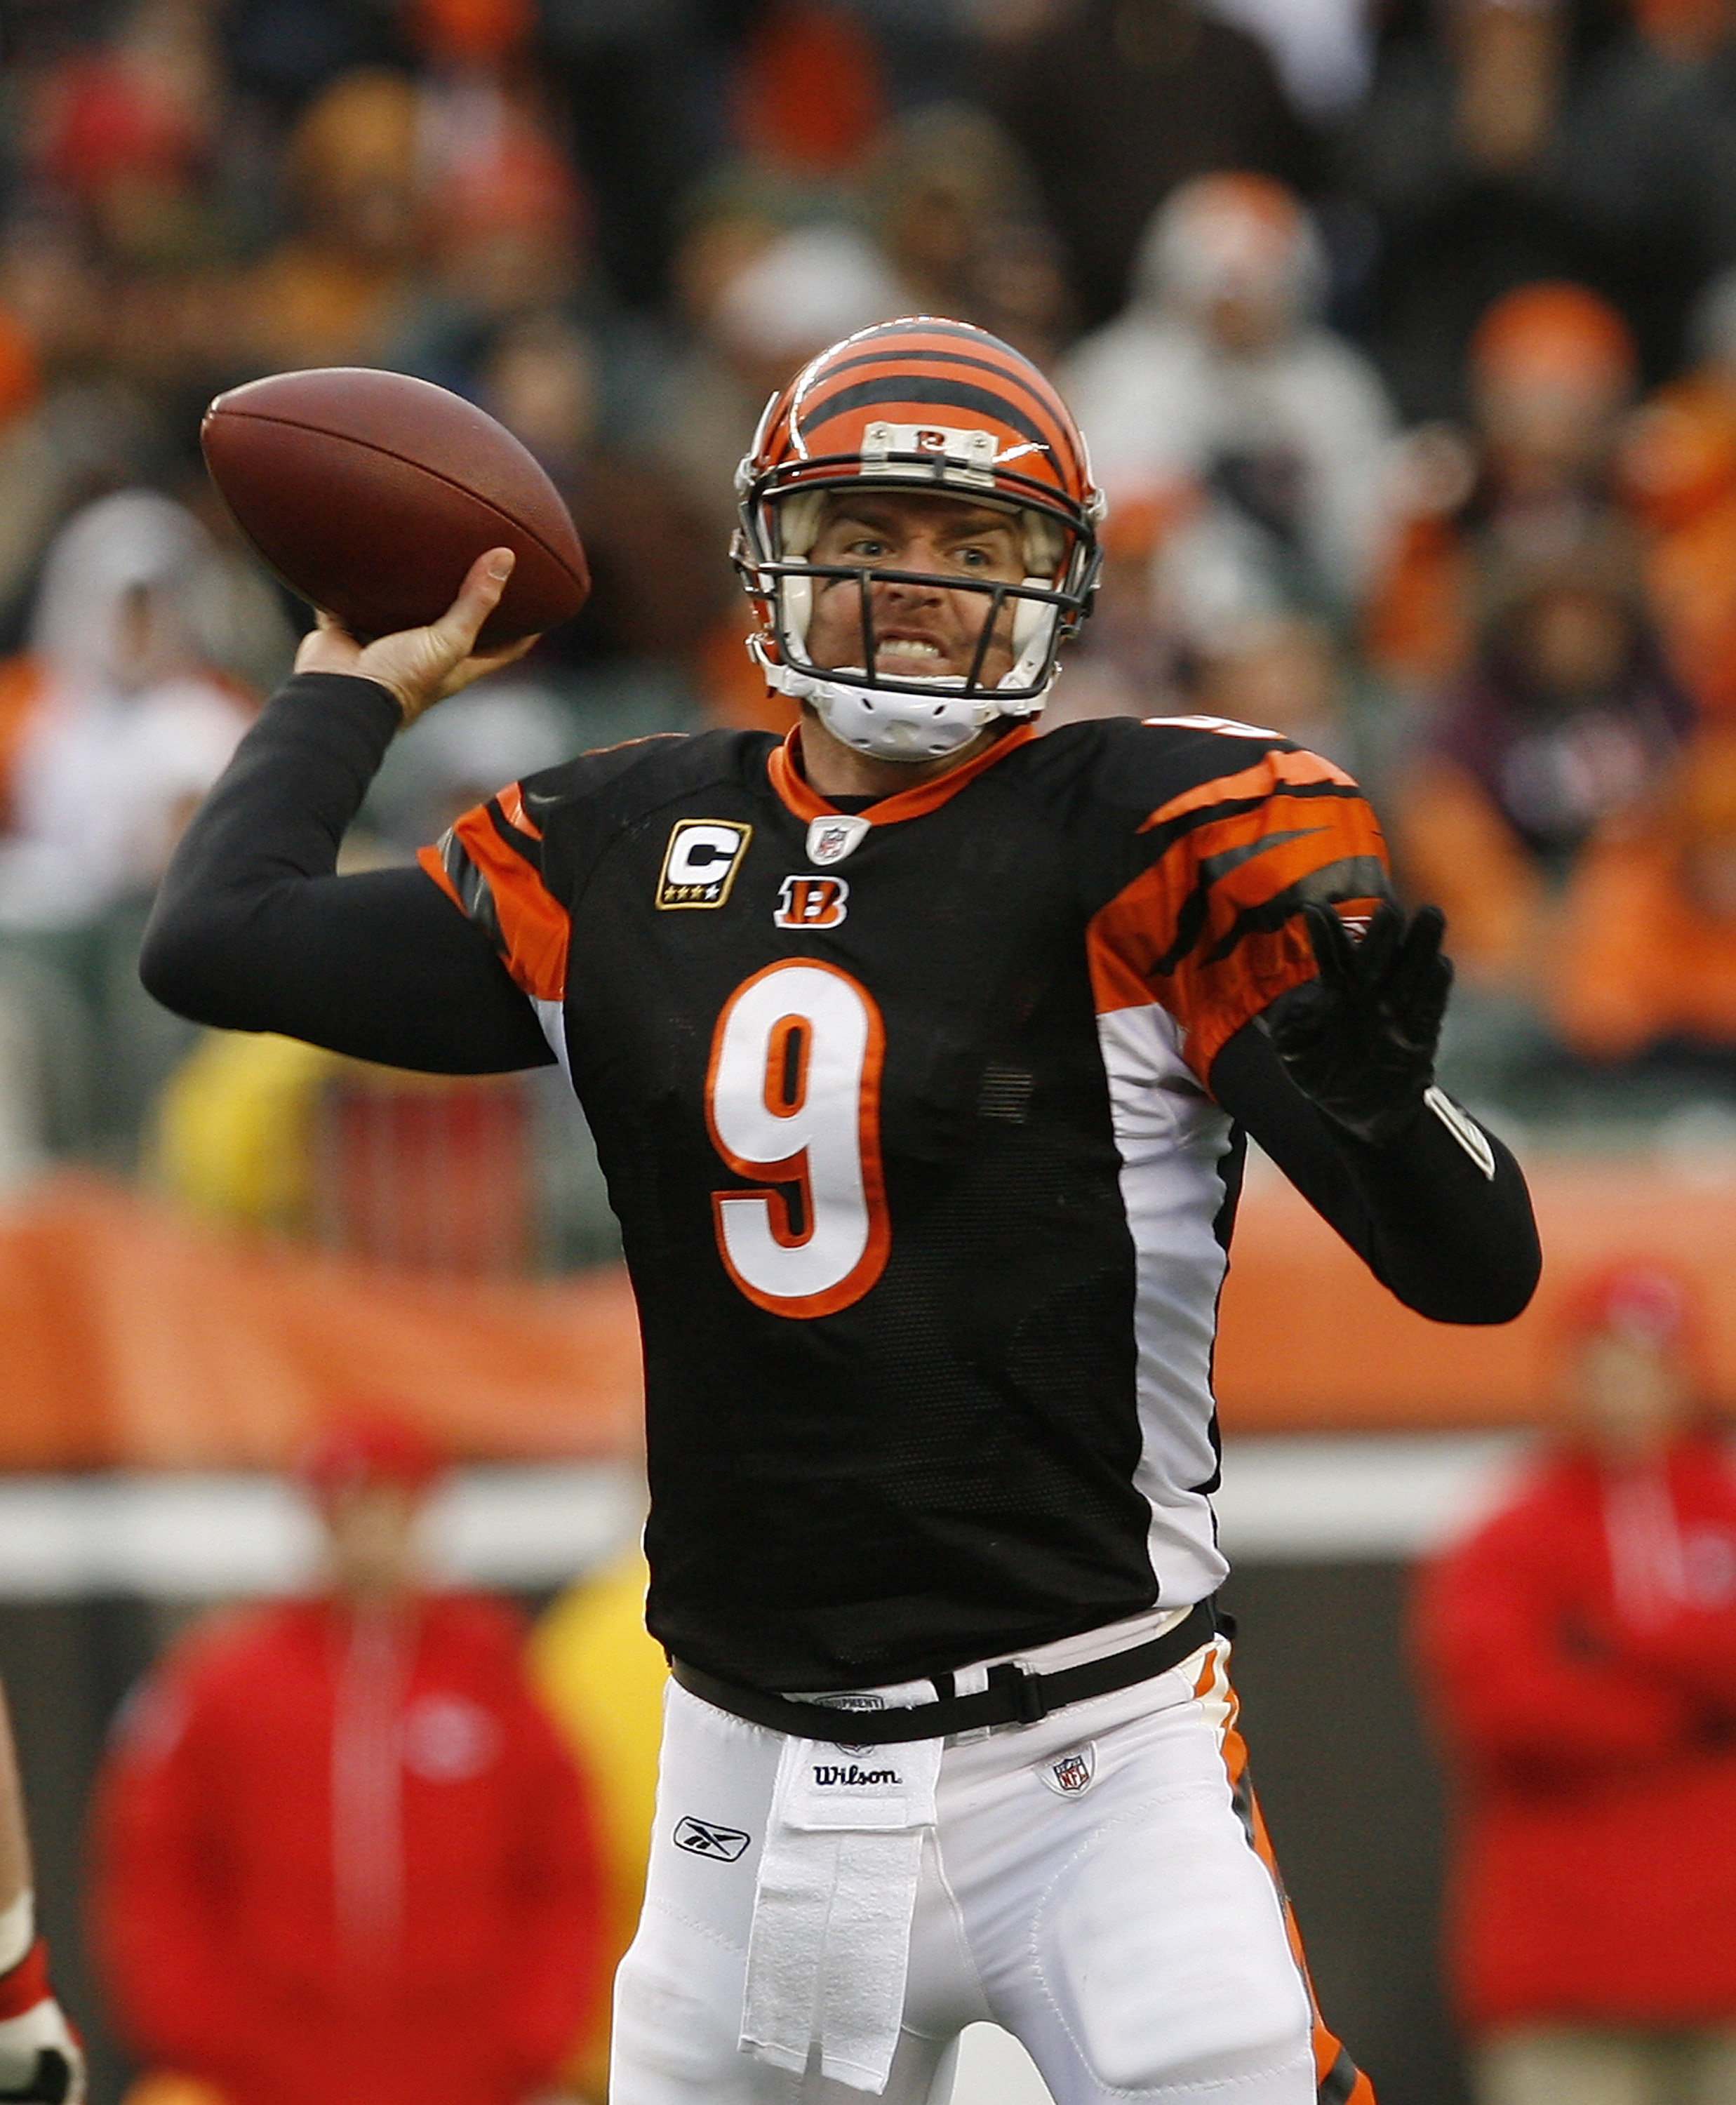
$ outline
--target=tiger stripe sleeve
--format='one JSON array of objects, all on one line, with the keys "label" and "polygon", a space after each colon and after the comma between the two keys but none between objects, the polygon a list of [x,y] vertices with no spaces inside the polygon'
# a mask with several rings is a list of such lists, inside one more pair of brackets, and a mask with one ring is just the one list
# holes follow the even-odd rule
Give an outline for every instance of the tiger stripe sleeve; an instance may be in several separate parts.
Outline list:
[{"label": "tiger stripe sleeve", "polygon": [[1377,820],[1353,779],[1330,762],[1308,751],[1272,746],[1250,764],[1192,787],[1155,809],[1139,827],[1143,868],[1091,918],[1087,941],[1096,1005],[1100,1013],[1158,1003],[1182,1026],[1183,1057],[1203,1084],[1223,1044],[1282,993],[1316,976],[1315,961],[1301,910],[1308,902],[1329,903],[1353,922],[1392,895],[1387,851]]},{"label": "tiger stripe sleeve", "polygon": [[421,867],[491,942],[516,985],[535,1002],[558,1003],[565,999],[570,929],[569,914],[548,889],[544,878],[543,833],[526,812],[518,784],[513,784],[461,816],[436,845],[418,851]]}]

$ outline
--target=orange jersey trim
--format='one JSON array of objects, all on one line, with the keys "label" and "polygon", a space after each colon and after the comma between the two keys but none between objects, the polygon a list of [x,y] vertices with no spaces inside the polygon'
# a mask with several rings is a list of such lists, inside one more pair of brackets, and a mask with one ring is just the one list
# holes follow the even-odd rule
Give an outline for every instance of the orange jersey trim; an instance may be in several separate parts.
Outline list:
[{"label": "orange jersey trim", "polygon": [[[1202,1083],[1224,1043],[1284,991],[1314,977],[1317,967],[1300,911],[1304,881],[1336,864],[1389,868],[1385,841],[1372,811],[1359,795],[1286,794],[1327,788],[1355,791],[1353,780],[1318,755],[1274,751],[1246,770],[1199,785],[1160,807],[1140,827],[1145,834],[1222,806],[1244,806],[1183,829],[1148,868],[1093,917],[1087,934],[1088,957],[1098,1012],[1161,1003],[1184,1028],[1184,1057]],[[1372,884],[1336,902],[1343,912],[1371,912],[1382,895]],[[1296,894],[1294,907],[1275,925],[1261,925],[1261,915],[1280,909],[1286,893]]]},{"label": "orange jersey trim", "polygon": [[1238,1727],[1240,1704],[1228,1676],[1224,1643],[1209,1646],[1194,1691],[1196,1699],[1221,1705],[1224,1720],[1219,1748],[1233,1808],[1251,1848],[1264,1868],[1275,1889],[1287,1942],[1305,1989],[1309,2013],[1318,2105],[1377,2105],[1373,2086],[1322,2018],[1297,1924],[1248,1769],[1247,1748]]},{"label": "orange jersey trim", "polygon": [[446,870],[438,848],[433,846],[423,846],[417,850],[416,862],[461,912],[465,911],[463,902]]},{"label": "orange jersey trim", "polygon": [[[999,739],[985,751],[952,769],[879,801],[860,814],[873,825],[897,823],[937,809],[973,780],[1015,749],[1030,742],[1037,735],[1036,725],[1027,722]],[[804,820],[837,815],[837,807],[821,797],[801,773],[797,764],[799,726],[768,757],[768,774],[774,792],[794,816]]]},{"label": "orange jersey trim", "polygon": [[514,782],[500,791],[494,800],[508,824],[516,830],[540,842],[544,837],[540,828],[527,814],[524,807],[520,784]]},{"label": "orange jersey trim", "polygon": [[570,916],[545,888],[539,871],[498,833],[490,813],[497,807],[510,825],[538,839],[536,829],[513,817],[515,809],[522,814],[515,784],[513,790],[460,816],[440,847],[418,850],[418,861],[468,918],[486,928],[487,916],[477,913],[454,879],[450,860],[455,851],[485,887],[492,906],[497,948],[514,982],[530,997],[539,1002],[561,1002],[565,996],[570,932]]}]

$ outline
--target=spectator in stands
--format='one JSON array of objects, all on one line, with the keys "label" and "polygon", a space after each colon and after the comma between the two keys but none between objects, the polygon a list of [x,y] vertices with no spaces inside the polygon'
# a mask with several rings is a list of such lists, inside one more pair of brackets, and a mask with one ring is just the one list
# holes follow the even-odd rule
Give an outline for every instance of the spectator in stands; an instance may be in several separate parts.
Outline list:
[{"label": "spectator in stands", "polygon": [[1716,275],[1702,295],[1689,333],[1696,358],[1690,369],[1657,391],[1635,415],[1622,445],[1620,460],[1624,489],[1648,532],[1647,582],[1672,666],[1707,714],[1736,718],[1736,268]]},{"label": "spectator in stands", "polygon": [[210,636],[220,574],[210,540],[189,512],[153,491],[130,489],[100,500],[76,515],[54,542],[43,569],[25,655],[0,666],[0,782],[5,791],[4,832],[0,834],[0,923],[41,926],[82,923],[152,890],[188,815],[225,765],[251,717],[246,696],[209,667]]},{"label": "spectator in stands", "polygon": [[1319,320],[1326,276],[1322,248],[1310,218],[1284,187],[1264,176],[1243,173],[1201,177],[1177,188],[1147,229],[1126,311],[1075,346],[1062,369],[1062,383],[1088,440],[1123,552],[1139,521],[1151,535],[1154,610],[1192,646],[1215,649],[1220,637],[1300,610],[1346,621],[1358,607],[1384,550],[1392,422],[1384,390],[1371,366]]},{"label": "spectator in stands", "polygon": [[1455,959],[1466,992],[1535,999],[1553,945],[1556,896],[1597,825],[1637,804],[1667,771],[1693,722],[1692,704],[1664,669],[1644,613],[1632,550],[1617,534],[1590,530],[1561,549],[1523,560],[1511,555],[1487,574],[1478,651],[1468,674],[1447,693],[1438,719],[1396,789],[1392,810],[1395,856],[1405,884],[1443,906],[1455,929]]},{"label": "spectator in stands", "polygon": [[625,0],[625,4],[596,5],[594,0],[540,0],[537,13],[539,74],[563,114],[585,188],[596,203],[598,252],[609,283],[634,306],[653,307],[666,301],[679,201],[725,154],[723,84],[736,25],[760,9],[707,4],[707,0]]},{"label": "spectator in stands", "polygon": [[593,591],[581,615],[546,637],[513,677],[517,684],[542,682],[566,703],[573,717],[568,752],[682,726],[695,705],[704,640],[721,615],[737,604],[707,512],[635,432],[606,421],[611,364],[606,337],[567,310],[531,309],[503,322],[480,353],[469,392],[520,438],[545,467],[569,507],[589,559]]},{"label": "spectator in stands", "polygon": [[414,79],[385,69],[361,69],[338,77],[302,113],[291,135],[284,164],[289,225],[280,239],[239,279],[233,292],[236,362],[249,373],[334,364],[378,364],[420,293],[423,231],[420,150],[423,100]]},{"label": "spectator in stands", "polygon": [[1206,0],[1212,14],[1251,31],[1267,46],[1294,105],[1313,123],[1329,123],[1354,107],[1367,89],[1371,74],[1375,13],[1362,0]]},{"label": "spectator in stands", "polygon": [[1425,1571],[1417,1604],[1416,1646],[1457,1788],[1457,1840],[1447,1934],[1452,1991],[1471,2042],[1479,2105],[1720,2105],[1736,2091],[1736,1472],[1703,1407],[1696,1315],[1684,1281],[1640,1263],[1591,1280],[1575,1296],[1562,1357],[1560,1426],[1500,1511]]},{"label": "spectator in stands", "polygon": [[12,648],[21,637],[46,545],[72,512],[96,495],[160,476],[172,451],[161,409],[120,375],[110,355],[112,275],[87,233],[51,201],[21,206],[0,224],[0,302],[18,334],[10,353],[6,422],[0,425],[0,634]]},{"label": "spectator in stands", "polygon": [[351,1411],[317,1440],[302,1472],[323,1520],[329,1564],[321,1593],[203,1627],[173,1649],[123,1712],[100,1785],[95,1853],[95,1928],[117,2018],[136,2054],[216,2087],[226,2105],[519,2105],[546,2087],[588,2015],[597,1988],[597,1870],[586,1790],[527,1682],[518,1628],[494,1602],[428,1589],[416,1526],[438,1461],[425,1439],[392,1414]]},{"label": "spectator in stands", "polygon": [[1595,107],[1589,109],[1571,193],[1584,234],[1625,261],[1632,290],[1629,302],[1649,300],[1660,310],[1646,345],[1653,375],[1668,373],[1680,356],[1681,325],[1694,291],[1708,275],[1736,263],[1736,16],[1724,0],[1634,0],[1634,27],[1612,56]]},{"label": "spectator in stands", "polygon": [[1469,350],[1471,429],[1438,423],[1410,433],[1398,464],[1394,498],[1398,516],[1389,566],[1370,605],[1366,643],[1386,678],[1421,698],[1464,671],[1471,655],[1483,579],[1539,556],[1569,548],[1595,532],[1618,531],[1627,516],[1613,466],[1638,372],[1631,332],[1610,304],[1579,284],[1545,282],[1519,287],[1496,301],[1479,320]]},{"label": "spectator in stands", "polygon": [[1736,1077],[1736,727],[1722,722],[1707,728],[1691,743],[1653,799],[1600,829],[1581,860],[1565,895],[1556,953],[1554,1014],[1558,1033],[1571,1051],[1598,1065],[1644,1065],[1729,1084]]},{"label": "spectator in stands", "polygon": [[870,221],[893,270],[909,291],[912,311],[950,316],[986,328],[1047,369],[1072,329],[1064,259],[1043,215],[1024,156],[988,113],[968,102],[930,102],[887,127],[876,144],[864,182]]},{"label": "spectator in stands", "polygon": [[1082,0],[1081,5],[1038,11],[1038,27],[1008,48],[991,105],[1026,154],[1070,261],[1079,313],[1089,327],[1107,321],[1122,306],[1138,248],[1153,212],[1176,185],[1206,172],[1237,168],[1258,172],[1306,192],[1321,173],[1319,144],[1292,107],[1264,46],[1249,33],[1208,15],[1191,0]]},{"label": "spectator in stands", "polygon": [[1344,168],[1352,190],[1372,210],[1380,236],[1371,293],[1375,352],[1407,421],[1461,415],[1465,350],[1480,314],[1510,288],[1536,279],[1584,277],[1599,267],[1602,252],[1580,221],[1568,175],[1576,154],[1594,155],[1606,145],[1581,116],[1587,67],[1575,47],[1575,8],[1568,0],[1440,0],[1380,52],[1370,93],[1345,132]]}]

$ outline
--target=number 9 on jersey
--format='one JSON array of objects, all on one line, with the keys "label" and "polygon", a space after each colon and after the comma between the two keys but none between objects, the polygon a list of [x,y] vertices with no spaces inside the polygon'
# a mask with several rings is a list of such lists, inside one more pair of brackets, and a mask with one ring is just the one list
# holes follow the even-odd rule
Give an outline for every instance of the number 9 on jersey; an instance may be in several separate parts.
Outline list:
[{"label": "number 9 on jersey", "polygon": [[741,1292],[761,1307],[787,1317],[811,1318],[844,1308],[868,1292],[883,1271],[890,1244],[879,1143],[879,1084],[885,1037],[880,1013],[869,994],[849,974],[812,959],[774,963],[743,983],[725,1003],[714,1032],[705,1093],[712,1142],[732,1169],[758,1187],[713,1195],[718,1245],[726,1268]]}]

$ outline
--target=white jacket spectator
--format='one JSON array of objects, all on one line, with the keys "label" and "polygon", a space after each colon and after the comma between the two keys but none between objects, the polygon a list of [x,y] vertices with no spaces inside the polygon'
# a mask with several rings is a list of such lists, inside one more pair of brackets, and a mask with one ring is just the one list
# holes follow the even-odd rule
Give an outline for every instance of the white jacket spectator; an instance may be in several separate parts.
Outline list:
[{"label": "white jacket spectator", "polygon": [[7,669],[27,690],[13,713],[5,758],[7,826],[0,838],[0,924],[62,926],[93,918],[119,901],[152,890],[190,811],[223,768],[251,717],[239,690],[209,667],[205,638],[220,611],[208,597],[221,589],[219,565],[208,535],[188,511],[156,493],[132,489],[101,498],[75,515],[50,547],[23,659]]},{"label": "white jacket spectator", "polygon": [[1307,214],[1282,185],[1260,175],[1204,176],[1179,187],[1156,215],[1143,241],[1128,308],[1074,347],[1058,378],[1089,440],[1098,478],[1126,537],[1146,521],[1155,548],[1153,582],[1159,613],[1186,638],[1206,646],[1223,632],[1300,609],[1345,616],[1355,609],[1379,561],[1387,529],[1392,410],[1372,365],[1318,320],[1326,271],[1318,238]]}]

